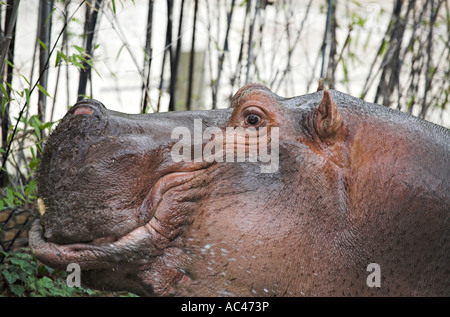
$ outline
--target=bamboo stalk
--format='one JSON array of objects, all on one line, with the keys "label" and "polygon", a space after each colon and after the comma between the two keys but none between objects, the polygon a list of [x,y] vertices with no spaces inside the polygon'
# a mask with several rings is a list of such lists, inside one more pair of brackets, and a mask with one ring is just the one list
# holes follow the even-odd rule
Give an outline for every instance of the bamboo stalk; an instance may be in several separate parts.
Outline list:
[{"label": "bamboo stalk", "polygon": [[172,57],[171,64],[171,71],[170,88],[170,92],[169,111],[174,111],[176,103],[176,83],[178,75],[179,64],[181,48],[182,44],[181,38],[183,15],[184,9],[184,5],[185,1],[181,0],[181,5],[179,18],[178,29],[178,35],[176,41],[177,45],[176,46],[175,56]]},{"label": "bamboo stalk", "polygon": [[192,36],[191,46],[190,59],[189,71],[188,88],[187,98],[186,102],[186,106],[187,110],[191,110],[191,104],[193,81],[194,80],[193,76],[194,70],[195,44],[196,28],[197,18],[198,4],[198,0],[195,0],[194,7],[194,12]]},{"label": "bamboo stalk", "polygon": [[[3,82],[4,68],[5,62],[7,55],[10,63],[13,63],[14,57],[14,41],[18,11],[20,1],[15,1],[9,0],[7,10],[6,8],[5,28],[6,32],[5,41],[2,54],[0,58],[0,78]],[[10,124],[9,109],[9,103],[5,105],[5,109],[0,113],[2,134],[1,147],[6,150],[3,154],[3,159],[2,170],[0,170],[0,188],[6,186],[7,175],[3,170],[5,166],[8,154],[8,133]],[[7,75],[6,82],[11,84],[13,74],[12,69],[8,64],[7,69]],[[2,92],[0,90],[0,104],[2,104],[3,98]],[[6,87],[8,94],[10,93],[9,87]],[[5,97],[9,99],[9,95]],[[10,45],[13,48],[10,50]]]},{"label": "bamboo stalk", "polygon": [[427,53],[427,60],[425,78],[425,88],[424,95],[420,117],[424,118],[431,103],[427,103],[427,98],[432,84],[432,80],[435,73],[434,71],[431,71],[432,65],[431,66],[432,60],[433,37],[434,33],[433,30],[439,10],[440,6],[442,2],[440,0],[435,8],[435,0],[431,0],[429,30],[427,40],[428,40],[426,49]]},{"label": "bamboo stalk", "polygon": [[230,10],[227,15],[227,25],[223,48],[222,53],[219,58],[218,65],[218,73],[217,78],[215,84],[213,88],[213,95],[212,108],[215,109],[217,108],[217,101],[218,89],[220,82],[224,59],[226,54],[224,53],[228,51],[228,42],[229,32],[231,25],[232,17],[234,9],[235,4],[235,0],[232,0],[231,6]]},{"label": "bamboo stalk", "polygon": [[[256,18],[259,8],[259,0],[256,0],[254,16],[251,18],[249,26],[248,48],[247,55],[247,64],[246,75],[245,84],[249,83],[250,71],[251,66],[253,63],[253,54],[252,49],[253,43],[254,25],[255,27]],[[252,4],[252,0],[247,0],[247,8],[248,12],[250,12]]]},{"label": "bamboo stalk", "polygon": [[152,59],[152,41],[153,19],[153,8],[154,0],[149,0],[147,20],[146,35],[145,53],[144,60],[144,71],[144,75],[146,80],[143,84],[143,96],[141,104],[142,104],[142,113],[145,113],[149,100],[149,94],[148,92],[150,88],[150,79]]},{"label": "bamboo stalk", "polygon": [[[98,15],[102,1],[103,0],[95,0],[95,8],[90,9],[90,6],[86,6],[85,34],[87,34],[85,45],[85,50],[89,57],[93,57],[93,41],[96,27],[97,23]],[[85,61],[83,61],[83,66],[84,70],[80,72],[79,84],[77,96],[77,102],[85,98],[87,85],[88,80],[90,80],[92,85],[91,74],[91,68],[89,64]],[[91,91],[92,94],[92,88]]]},{"label": "bamboo stalk", "polygon": [[321,48],[322,54],[322,60],[321,65],[320,78],[325,78],[325,66],[326,52],[327,46],[329,39],[329,31],[331,18],[332,10],[332,1],[334,0],[328,0],[328,6],[326,23],[323,43]]},{"label": "bamboo stalk", "polygon": [[[247,5],[244,18],[243,27],[239,52],[238,58],[235,71],[233,76],[230,79],[231,87],[234,92],[234,90],[236,79],[238,82],[238,87],[241,86],[241,81],[242,65],[242,61],[244,52],[244,48],[246,43],[245,38],[246,32],[249,13],[249,6],[247,2]],[[231,102],[232,98],[232,93],[229,97],[229,101]]]},{"label": "bamboo stalk", "polygon": [[[3,75],[3,73],[6,57],[8,53],[9,47],[11,43],[13,40],[13,31],[15,27],[16,22],[18,13],[18,9],[20,2],[20,0],[14,1],[9,0],[11,1],[8,1],[7,11],[7,17],[5,20],[5,24],[7,24],[6,28],[5,26],[6,31],[5,42],[3,49],[3,51],[0,57],[0,75]],[[11,7],[11,3],[13,3],[12,7],[12,11],[10,15],[8,13],[9,12],[8,8]],[[0,90],[0,95],[2,94]]]},{"label": "bamboo stalk", "polygon": [[332,0],[331,3],[330,31],[329,33],[330,39],[330,45],[328,57],[327,70],[328,87],[331,89],[334,89],[335,83],[335,71],[334,73],[336,62],[337,47],[336,42],[336,30],[337,26],[336,17],[336,12],[337,0]]},{"label": "bamboo stalk", "polygon": [[[173,1],[171,0],[167,0],[167,13],[168,19],[166,29],[166,38],[163,57],[161,73],[159,89],[159,93],[157,105],[157,112],[161,111],[160,110],[160,104],[162,95],[162,91],[164,80],[164,73],[167,54],[169,53],[169,61],[171,61],[172,57],[172,49],[171,45],[172,39],[172,19]],[[171,111],[170,107],[169,106],[169,111]]]},{"label": "bamboo stalk", "polygon": [[[51,38],[51,26],[52,28],[51,19],[51,14],[53,6],[53,0],[51,1],[41,0],[39,7],[40,22],[39,29],[39,39],[45,46],[45,47],[41,44],[39,47],[40,54],[39,55],[39,68],[42,75],[40,79],[40,84],[43,88],[47,90],[48,86],[48,68],[47,61],[49,58],[49,50]],[[46,118],[46,113],[47,95],[43,91],[39,90],[38,95],[38,116],[41,122],[45,122]]]},{"label": "bamboo stalk", "polygon": [[[54,111],[56,106],[57,94],[59,90],[59,80],[61,72],[61,65],[58,65],[56,82],[54,91],[53,96],[53,102],[50,114],[50,119],[48,121],[53,122]],[[68,7],[71,1],[72,0],[70,0],[65,3],[64,12],[64,24],[68,23],[67,19],[68,17]],[[67,37],[67,33],[68,32],[64,31],[61,46],[61,51],[66,46],[66,42],[68,41]],[[68,82],[66,86],[69,86]]]}]

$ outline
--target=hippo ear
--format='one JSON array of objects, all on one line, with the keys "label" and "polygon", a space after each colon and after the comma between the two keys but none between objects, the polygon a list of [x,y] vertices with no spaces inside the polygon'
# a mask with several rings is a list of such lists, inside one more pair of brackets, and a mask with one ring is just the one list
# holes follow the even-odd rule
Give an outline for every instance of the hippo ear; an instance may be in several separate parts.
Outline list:
[{"label": "hippo ear", "polygon": [[317,109],[314,119],[314,127],[317,133],[323,141],[324,140],[334,141],[345,134],[343,120],[334,101],[333,102],[332,97],[330,91],[325,89],[323,92],[323,96],[322,100]]}]

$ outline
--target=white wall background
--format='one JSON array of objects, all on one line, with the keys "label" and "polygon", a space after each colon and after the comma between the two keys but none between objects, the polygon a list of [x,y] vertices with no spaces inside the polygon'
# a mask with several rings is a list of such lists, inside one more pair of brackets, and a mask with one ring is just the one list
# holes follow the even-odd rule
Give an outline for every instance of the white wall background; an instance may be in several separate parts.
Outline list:
[{"label": "white wall background", "polygon": [[[279,10],[280,6],[268,6],[265,12],[263,37],[256,36],[258,72],[251,69],[249,81],[263,82],[279,95],[290,97],[315,91],[319,77],[320,65],[314,71],[314,64],[322,42],[326,18],[326,1],[313,1],[307,20],[303,20],[309,0],[304,0],[288,1],[294,13],[291,17],[288,11]],[[143,64],[148,1],[140,0],[116,0],[117,10],[116,15],[106,6],[102,12],[94,42],[101,45],[94,53],[95,65],[97,72],[93,71],[92,97],[101,101],[110,109],[131,113],[139,113],[142,94],[141,68]],[[351,1],[339,1],[337,14],[339,23],[342,27],[338,29],[338,54],[347,35],[347,25],[351,22],[352,11],[368,19],[363,28],[355,28],[352,32],[353,41],[351,48],[360,60],[348,65],[349,82],[343,82],[344,75],[340,64],[337,69],[336,89],[356,96],[360,96],[369,68],[388,23],[392,9],[392,0],[375,2],[363,0],[358,7]],[[217,76],[218,46],[222,48],[226,24],[226,15],[230,1],[211,1],[200,1],[197,28],[196,51],[209,51],[208,57],[201,61],[205,65],[204,108],[211,108],[210,74]],[[38,76],[37,62],[31,77],[38,19],[38,1],[22,0],[20,6],[17,27],[15,62],[15,73],[23,75],[34,83]],[[54,120],[61,118],[70,106],[76,102],[79,70],[74,66],[62,67],[56,91],[55,52],[50,63],[49,92],[48,104],[56,104]],[[246,7],[238,0],[233,15],[229,39],[230,51],[226,55],[218,98],[218,108],[228,107],[229,96],[240,87],[230,87],[229,78],[236,69]],[[151,99],[154,107],[159,93],[158,89],[166,32],[166,1],[156,0],[154,5],[153,52],[151,84]],[[192,32],[194,1],[186,1],[186,6],[181,38],[183,51],[189,51]],[[82,40],[80,36],[83,32],[84,10],[79,10],[75,15],[75,20],[70,23],[71,45],[76,44],[81,46]],[[285,69],[289,47],[294,47],[296,33],[304,22],[303,30],[292,54],[290,71],[281,85],[277,81]],[[63,5],[57,2],[58,8],[53,14],[53,25],[52,44],[57,37],[63,25],[62,13]],[[433,111],[427,119],[450,128],[450,116],[448,108],[443,114],[438,109]],[[11,103],[11,115],[16,116],[24,100],[16,95],[17,103]],[[179,1],[175,1],[173,39],[176,40]],[[16,75],[14,84],[16,90],[26,89],[27,83]],[[32,113],[37,107],[37,90],[32,97],[30,107]],[[162,95],[162,111],[167,109],[168,93]],[[80,1],[73,1],[69,8],[70,15],[78,6]],[[365,100],[373,101],[375,90],[370,90]],[[289,25],[289,39],[286,30],[287,21]],[[243,86],[246,71],[240,80]],[[67,69],[70,83],[66,83]],[[444,26],[438,33],[447,31]]]}]

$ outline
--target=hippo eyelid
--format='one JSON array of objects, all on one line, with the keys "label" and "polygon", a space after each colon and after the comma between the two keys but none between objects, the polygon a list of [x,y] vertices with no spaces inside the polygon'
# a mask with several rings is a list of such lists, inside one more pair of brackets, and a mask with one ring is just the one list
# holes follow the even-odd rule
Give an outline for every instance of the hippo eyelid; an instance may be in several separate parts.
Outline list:
[{"label": "hippo eyelid", "polygon": [[256,105],[250,105],[241,110],[241,115],[244,117],[249,116],[247,115],[253,114],[257,115],[263,119],[267,117],[268,115],[265,110],[261,107]]}]

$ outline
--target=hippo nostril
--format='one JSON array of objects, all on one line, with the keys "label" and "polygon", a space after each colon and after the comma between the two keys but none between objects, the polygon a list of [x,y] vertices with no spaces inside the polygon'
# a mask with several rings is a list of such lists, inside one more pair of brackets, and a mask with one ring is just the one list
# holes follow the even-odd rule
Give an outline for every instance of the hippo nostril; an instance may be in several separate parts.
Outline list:
[{"label": "hippo nostril", "polygon": [[105,115],[105,111],[106,109],[104,105],[100,102],[96,100],[92,99],[87,99],[77,102],[69,111],[70,114],[81,115],[92,115],[101,116]]},{"label": "hippo nostril", "polygon": [[75,116],[76,115],[81,115],[83,114],[92,115],[94,114],[94,110],[92,108],[88,107],[80,107],[78,108],[74,111]]}]

